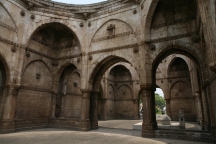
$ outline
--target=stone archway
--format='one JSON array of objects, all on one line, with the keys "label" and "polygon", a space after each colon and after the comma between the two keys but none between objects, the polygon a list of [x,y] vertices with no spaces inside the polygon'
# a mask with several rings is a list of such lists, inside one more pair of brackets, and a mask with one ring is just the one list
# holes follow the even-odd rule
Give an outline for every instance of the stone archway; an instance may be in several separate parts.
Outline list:
[{"label": "stone archway", "polygon": [[[104,74],[111,66],[119,62],[125,62],[129,63],[125,58],[116,56],[108,56],[99,62],[95,67],[90,76],[89,82],[92,87],[92,89],[90,97],[90,111],[88,117],[90,117],[91,124],[91,128],[93,129],[97,129],[98,127],[97,110],[97,102],[100,86],[101,81]],[[85,101],[88,103],[89,103],[89,101]],[[88,111],[87,112],[88,114]]]}]

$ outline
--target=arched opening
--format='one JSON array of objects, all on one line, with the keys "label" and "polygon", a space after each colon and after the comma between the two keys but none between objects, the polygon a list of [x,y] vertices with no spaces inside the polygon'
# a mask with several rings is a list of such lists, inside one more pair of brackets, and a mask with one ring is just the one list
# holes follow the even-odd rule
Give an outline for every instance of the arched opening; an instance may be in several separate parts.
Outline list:
[{"label": "arched opening", "polygon": [[[161,88],[157,87],[155,93],[155,111],[156,115],[159,114],[157,115],[162,115],[166,114],[166,102],[164,96],[163,90]],[[157,117],[156,118],[157,120]]]},{"label": "arched opening", "polygon": [[[133,87],[132,75],[129,69],[123,65],[117,64],[122,61],[128,63],[124,59],[120,58],[113,58],[115,59],[110,59],[108,63],[106,62],[102,65],[99,68],[97,73],[94,78],[93,83],[93,91],[91,95],[90,102],[91,107],[90,116],[91,121],[100,119],[99,124],[98,121],[90,122],[95,125],[92,125],[92,129],[98,128],[98,124],[103,127],[108,127],[107,122],[109,122],[114,123],[110,126],[114,128],[116,126],[120,128],[122,126],[116,124],[119,123],[121,119],[122,120],[133,120],[136,114],[136,121],[138,118],[138,105],[137,101],[138,97],[137,95],[136,102],[134,102]],[[103,89],[103,95],[101,98],[100,92],[99,92],[98,96],[97,105],[94,101],[95,94],[94,91],[98,90],[99,86],[104,88]],[[102,117],[93,117],[96,116],[94,109],[97,108],[102,109],[101,114]],[[130,126],[133,127],[133,125],[131,122]],[[136,107],[136,110],[133,108]]]},{"label": "arched opening", "polygon": [[[155,88],[159,87],[163,90],[164,94],[164,98],[166,102],[166,115],[158,117],[157,114],[156,119],[158,125],[158,129],[168,129],[177,130],[181,129],[180,124],[181,126],[181,117],[183,117],[185,124],[183,129],[190,130],[202,130],[203,126],[200,122],[200,116],[202,120],[203,118],[201,98],[197,92],[201,90],[199,85],[202,85],[200,77],[200,73],[197,75],[197,68],[201,72],[200,66],[195,57],[189,53],[182,51],[178,51],[178,49],[174,49],[170,50],[167,50],[166,53],[161,54],[160,57],[156,58],[154,62],[153,73],[154,84]],[[155,100],[155,107],[156,105],[156,98]],[[163,71],[159,70],[163,68]]]},{"label": "arched opening", "polygon": [[[60,23],[54,22],[46,24],[45,24],[37,28],[31,36],[29,42],[28,40],[28,45],[27,52],[30,48],[31,49],[38,51],[46,49],[46,50],[49,55],[49,57],[55,57],[58,59],[60,59],[65,56],[77,55],[81,53],[81,49],[79,40],[73,31],[65,25]],[[55,52],[57,51],[58,53]]]},{"label": "arched opening", "polygon": [[58,89],[58,92],[56,96],[55,105],[55,118],[67,118],[80,119],[81,105],[81,98],[82,94],[80,90],[80,76],[77,69],[74,65],[69,65],[69,66],[65,68],[60,77]]}]

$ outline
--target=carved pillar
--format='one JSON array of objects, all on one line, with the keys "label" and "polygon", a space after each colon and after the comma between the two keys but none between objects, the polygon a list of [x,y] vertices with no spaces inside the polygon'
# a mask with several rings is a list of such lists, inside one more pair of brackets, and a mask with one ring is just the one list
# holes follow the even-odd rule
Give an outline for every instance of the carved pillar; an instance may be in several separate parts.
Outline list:
[{"label": "carved pillar", "polygon": [[91,128],[92,130],[97,129],[98,129],[98,119],[97,114],[98,106],[97,102],[98,102],[99,91],[92,91],[90,99],[91,99],[90,103],[90,107],[91,113],[90,111],[91,116],[90,114]]},{"label": "carved pillar", "polygon": [[165,101],[166,99],[166,113],[170,118],[171,116],[170,103],[170,98],[166,98]]},{"label": "carved pillar", "polygon": [[139,118],[139,101],[136,99],[134,99],[133,101],[134,105],[133,103],[134,107],[133,105],[134,109],[134,111],[133,114],[134,112],[133,118],[134,120],[138,120]]},{"label": "carved pillar", "polygon": [[153,105],[154,97],[154,91],[150,88],[152,87],[141,87],[141,91],[143,100],[143,117],[142,132],[142,136],[145,137],[154,137],[154,131],[157,127],[156,117],[155,110],[155,106]]},{"label": "carved pillar", "polygon": [[14,119],[15,119],[16,103],[17,97],[19,86],[15,85],[8,85],[7,88],[8,89],[5,105],[3,117],[2,124],[2,133],[14,132],[15,130],[15,124]]},{"label": "carved pillar", "polygon": [[91,130],[90,121],[89,121],[90,105],[90,93],[91,91],[87,89],[81,89],[82,95],[81,111],[81,123],[80,130],[85,131]]}]

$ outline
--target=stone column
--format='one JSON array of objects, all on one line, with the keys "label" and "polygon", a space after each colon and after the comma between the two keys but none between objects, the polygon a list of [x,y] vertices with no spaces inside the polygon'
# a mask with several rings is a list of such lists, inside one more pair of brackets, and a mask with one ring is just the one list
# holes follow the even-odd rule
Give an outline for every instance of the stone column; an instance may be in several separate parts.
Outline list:
[{"label": "stone column", "polygon": [[15,85],[8,85],[7,88],[8,89],[5,105],[3,117],[2,124],[2,133],[16,132],[15,131],[15,123],[14,118],[15,120],[16,103],[17,97],[19,86]]},{"label": "stone column", "polygon": [[202,120],[201,106],[200,96],[197,92],[194,96],[195,98],[195,103],[197,114],[197,123],[200,124]]},{"label": "stone column", "polygon": [[91,116],[90,114],[91,128],[92,130],[97,129],[98,129],[98,119],[97,114],[98,106],[97,102],[98,102],[99,91],[92,91],[91,96],[90,107],[91,113],[90,111]]},{"label": "stone column", "polygon": [[154,95],[154,91],[150,88],[152,87],[142,87],[141,85],[141,91],[143,99],[143,117],[142,132],[142,136],[145,137],[151,137],[151,138],[155,136],[154,134],[154,130],[157,128],[156,116],[155,111],[155,106],[153,105]]},{"label": "stone column", "polygon": [[89,118],[90,108],[90,93],[91,91],[87,89],[81,89],[82,95],[81,110],[81,123],[80,130],[85,131],[91,130],[90,122]]},{"label": "stone column", "polygon": [[134,111],[133,114],[134,112],[133,118],[134,120],[138,120],[139,118],[139,101],[136,99],[134,99],[133,101],[134,105],[133,103],[134,107]]},{"label": "stone column", "polygon": [[57,94],[53,92],[52,93],[52,97],[50,107],[50,114],[51,118],[55,118],[55,114],[56,100],[56,96]]},{"label": "stone column", "polygon": [[204,95],[205,102],[206,102],[204,106],[206,107],[207,117],[208,118],[204,118],[207,120],[204,125],[205,125],[205,129],[208,130],[210,130],[210,126],[212,122],[212,120],[210,114],[212,115],[211,109],[212,110],[213,110],[211,101],[209,101],[209,99],[211,96],[210,92],[209,81],[207,80],[208,81],[204,81],[204,89],[205,95],[204,93],[205,97]]},{"label": "stone column", "polygon": [[171,116],[170,103],[170,98],[166,98],[165,101],[166,99],[166,113],[170,118]]}]

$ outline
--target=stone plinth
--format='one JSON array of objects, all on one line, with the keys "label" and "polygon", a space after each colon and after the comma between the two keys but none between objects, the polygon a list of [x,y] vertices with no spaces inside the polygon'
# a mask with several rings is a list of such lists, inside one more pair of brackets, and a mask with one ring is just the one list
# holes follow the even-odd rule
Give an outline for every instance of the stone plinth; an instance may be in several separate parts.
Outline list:
[{"label": "stone plinth", "polygon": [[170,120],[169,116],[165,115],[158,115],[157,113],[156,117],[157,123],[163,125],[171,125],[171,118]]}]

